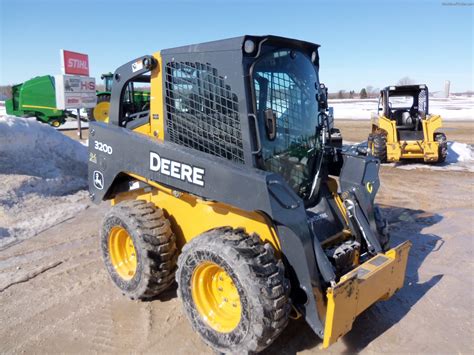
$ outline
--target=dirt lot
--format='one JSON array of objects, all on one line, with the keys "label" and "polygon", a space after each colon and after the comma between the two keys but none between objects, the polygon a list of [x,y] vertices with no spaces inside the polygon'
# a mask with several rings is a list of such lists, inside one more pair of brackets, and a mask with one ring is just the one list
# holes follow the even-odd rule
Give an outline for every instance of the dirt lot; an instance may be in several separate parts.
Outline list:
[{"label": "dirt lot", "polygon": [[[450,141],[455,141],[470,144],[474,144],[474,124],[470,121],[447,121],[443,121],[443,127],[439,130],[445,133]],[[336,127],[340,129],[344,140],[351,142],[359,142],[367,139],[368,135],[370,132],[370,120],[340,120],[340,119],[336,121]]]},{"label": "dirt lot", "polygon": [[[95,206],[84,200],[89,206],[75,216],[33,237],[5,247],[0,253],[0,340],[0,353],[51,353],[68,352],[129,353],[133,352],[185,354],[192,353],[211,353],[191,329],[183,314],[174,288],[159,299],[149,302],[131,301],[122,296],[109,280],[99,255],[98,234],[101,219],[108,205]],[[376,304],[357,319],[351,332],[329,349],[326,353],[403,353],[474,353],[473,309],[474,305],[473,260],[473,174],[459,171],[403,170],[387,165],[381,172],[382,186],[377,199],[388,216],[391,225],[393,245],[409,238],[413,243],[409,261],[405,287],[390,300]],[[319,353],[320,340],[302,320],[292,321],[282,335],[265,353],[272,354]],[[340,125],[347,140],[362,140],[360,124],[345,123]],[[472,134],[460,128],[457,140],[472,143]]]}]

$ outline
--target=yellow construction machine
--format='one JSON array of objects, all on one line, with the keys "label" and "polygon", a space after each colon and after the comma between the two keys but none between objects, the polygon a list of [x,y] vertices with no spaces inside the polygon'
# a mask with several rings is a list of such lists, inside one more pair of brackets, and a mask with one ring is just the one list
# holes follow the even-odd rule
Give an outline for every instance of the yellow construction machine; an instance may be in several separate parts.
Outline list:
[{"label": "yellow construction machine", "polygon": [[378,108],[378,116],[372,119],[372,129],[368,139],[368,147],[371,154],[377,157],[383,162],[397,162],[404,159],[416,159],[431,163],[441,163],[445,161],[448,149],[446,135],[437,130],[442,127],[442,118],[438,115],[430,115],[428,110],[429,106],[429,93],[426,85],[407,85],[403,86],[390,86],[383,89],[380,93]]},{"label": "yellow construction machine", "polygon": [[[375,302],[388,299],[403,286],[410,241],[390,248],[387,224],[374,202],[379,183],[377,158],[344,153],[332,142],[325,86],[319,82],[318,44],[274,36],[243,36],[236,38],[169,49],[140,57],[118,68],[113,76],[109,122],[91,122],[89,141],[89,176],[90,196],[95,203],[110,199],[112,207],[105,217],[100,232],[102,255],[110,277],[122,293],[133,299],[152,299],[176,282],[186,316],[203,341],[218,352],[230,353],[258,352],[269,346],[285,328],[290,316],[302,316],[327,348],[350,330],[356,317]],[[123,99],[130,82],[151,83],[150,109],[129,115]]]}]

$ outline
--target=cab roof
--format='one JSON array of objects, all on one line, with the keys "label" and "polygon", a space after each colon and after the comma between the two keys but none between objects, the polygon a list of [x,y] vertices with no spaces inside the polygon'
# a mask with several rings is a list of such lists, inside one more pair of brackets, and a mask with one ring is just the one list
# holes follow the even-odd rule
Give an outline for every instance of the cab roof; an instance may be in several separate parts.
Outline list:
[{"label": "cab roof", "polygon": [[243,36],[196,44],[161,50],[161,55],[168,55],[195,52],[211,52],[220,51],[241,50],[246,39],[250,39],[260,44],[263,41],[278,44],[282,46],[301,47],[307,50],[317,50],[320,46],[320,45],[313,43],[296,39],[270,35],[261,36],[247,35],[243,35]]}]

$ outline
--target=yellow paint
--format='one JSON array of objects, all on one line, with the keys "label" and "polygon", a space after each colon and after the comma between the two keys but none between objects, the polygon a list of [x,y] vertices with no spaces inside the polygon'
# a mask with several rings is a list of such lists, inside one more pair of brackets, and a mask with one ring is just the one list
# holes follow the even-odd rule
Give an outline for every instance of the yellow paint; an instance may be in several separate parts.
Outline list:
[{"label": "yellow paint", "polygon": [[399,141],[396,126],[396,122],[383,116],[372,119],[372,131],[374,132],[377,127],[383,130],[387,133],[387,161],[392,162],[397,162],[403,159],[422,159],[426,162],[434,162],[438,161],[438,142],[434,141],[434,134],[436,130],[442,127],[442,118],[438,115],[434,115],[422,120],[423,136],[424,136],[423,140],[405,141]]},{"label": "yellow paint", "polygon": [[366,188],[369,193],[370,194],[371,194],[373,190],[373,186],[371,182],[367,182],[366,184]]},{"label": "yellow paint", "polygon": [[151,202],[160,208],[164,210],[165,214],[169,219],[177,239],[177,244],[180,248],[187,242],[199,235],[207,231],[217,228],[227,226],[234,228],[243,228],[248,234],[257,233],[264,242],[269,242],[274,248],[278,256],[280,252],[280,246],[277,234],[270,218],[263,213],[255,211],[245,211],[223,203],[212,201],[206,201],[189,194],[174,191],[155,182],[133,174],[129,175],[154,187],[151,191],[147,192],[143,189],[121,194],[111,201],[113,205],[123,200],[135,199],[139,199]]},{"label": "yellow paint", "polygon": [[163,121],[164,113],[163,95],[162,82],[163,79],[162,74],[162,59],[159,51],[153,54],[153,56],[157,61],[156,67],[151,71],[150,76],[151,80],[150,81],[151,90],[150,99],[150,118],[148,124],[141,125],[133,130],[135,132],[156,138],[160,140],[164,140],[164,119]]},{"label": "yellow paint", "polygon": [[333,178],[328,178],[327,183],[328,187],[332,194],[338,208],[343,218],[346,223],[347,226],[348,224],[348,219],[346,209],[340,196],[337,191],[338,190],[338,186],[337,181]]},{"label": "yellow paint", "polygon": [[234,330],[240,322],[241,318],[241,305],[239,293],[232,279],[222,267],[212,262],[207,261],[197,266],[192,275],[191,284],[192,297],[197,310],[205,323],[218,332],[223,333],[228,333]]},{"label": "yellow paint", "polygon": [[97,104],[93,110],[93,116],[96,121],[107,123],[109,122],[110,102],[108,101],[102,101]]},{"label": "yellow paint", "polygon": [[30,105],[24,104],[20,106],[23,106],[21,107],[33,108],[46,109],[50,109],[56,111],[60,110],[59,109],[55,107],[40,106],[34,105]]},{"label": "yellow paint", "polygon": [[153,54],[153,56],[157,61],[157,65],[155,69],[151,71],[151,85],[150,108],[150,134],[160,140],[164,140],[164,108],[163,81],[163,72],[165,71],[162,65],[162,59],[159,51]]},{"label": "yellow paint", "polygon": [[351,330],[354,321],[356,317],[373,304],[379,300],[385,300],[389,298],[399,289],[403,286],[408,256],[411,245],[411,241],[407,241],[388,251],[384,254],[379,254],[343,276],[337,284],[333,287],[329,287],[326,292],[327,300],[327,308],[325,320],[325,324],[323,344],[323,348],[326,348],[335,342],[342,336]]},{"label": "yellow paint", "polygon": [[126,229],[118,225],[111,228],[108,239],[108,247],[110,260],[115,270],[120,277],[125,280],[130,280],[135,275],[137,267],[137,262],[136,251],[132,239]]}]

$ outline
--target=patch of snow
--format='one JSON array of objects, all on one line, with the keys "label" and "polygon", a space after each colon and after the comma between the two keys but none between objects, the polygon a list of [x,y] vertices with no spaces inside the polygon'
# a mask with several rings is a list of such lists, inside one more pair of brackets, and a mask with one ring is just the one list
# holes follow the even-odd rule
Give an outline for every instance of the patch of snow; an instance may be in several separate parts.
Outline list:
[{"label": "patch of snow", "polygon": [[[421,169],[440,170],[465,171],[474,172],[474,156],[473,147],[464,143],[448,141],[448,152],[446,160],[444,163],[425,163],[412,160],[405,160],[395,163],[387,163],[386,165],[405,170]],[[344,150],[354,153],[358,152],[365,154],[367,150],[367,141],[359,142],[354,142],[344,141]]]},{"label": "patch of snow", "polygon": [[467,144],[456,142],[448,142],[448,154],[445,162],[438,164],[420,163],[408,161],[405,161],[389,164],[397,168],[405,170],[422,169],[439,170],[462,171],[474,172],[474,158],[473,147]]},{"label": "patch of snow", "polygon": [[25,238],[31,237],[46,229],[74,216],[77,212],[87,207],[87,147],[55,130],[54,128],[31,119],[8,116],[0,116],[0,177],[2,181],[2,188],[0,192],[0,247]]},{"label": "patch of snow", "polygon": [[[73,120],[68,120],[64,123],[55,129],[60,130],[77,130],[77,120],[75,119],[71,119]],[[88,128],[89,126],[89,122],[87,122],[81,121],[81,128],[84,129]]]},{"label": "patch of snow", "polygon": [[[442,119],[454,121],[458,120],[467,121],[474,120],[474,98],[465,96],[454,96],[446,99],[442,98],[430,98],[429,105],[429,112],[432,114],[441,115]],[[329,100],[329,106],[334,107],[334,117],[337,119],[348,119],[361,120],[365,119],[369,120],[372,116],[377,114],[378,99],[336,99],[334,100]]]}]

